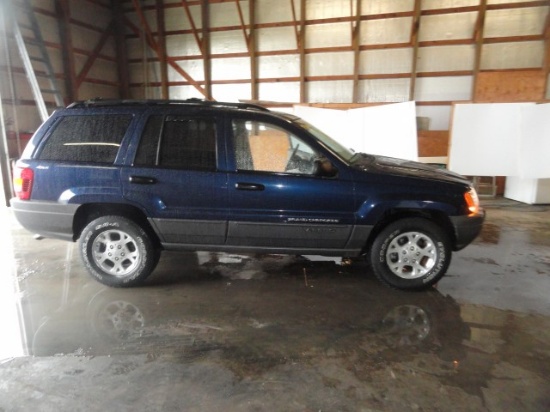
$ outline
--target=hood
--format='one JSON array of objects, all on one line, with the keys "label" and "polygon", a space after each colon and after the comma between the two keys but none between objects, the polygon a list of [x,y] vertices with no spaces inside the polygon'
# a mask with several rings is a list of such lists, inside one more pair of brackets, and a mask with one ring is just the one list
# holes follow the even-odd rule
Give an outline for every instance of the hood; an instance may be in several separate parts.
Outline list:
[{"label": "hood", "polygon": [[363,154],[357,154],[351,161],[352,166],[365,171],[382,173],[392,175],[409,177],[426,179],[470,185],[469,180],[458,174],[435,166],[414,161],[388,157]]}]

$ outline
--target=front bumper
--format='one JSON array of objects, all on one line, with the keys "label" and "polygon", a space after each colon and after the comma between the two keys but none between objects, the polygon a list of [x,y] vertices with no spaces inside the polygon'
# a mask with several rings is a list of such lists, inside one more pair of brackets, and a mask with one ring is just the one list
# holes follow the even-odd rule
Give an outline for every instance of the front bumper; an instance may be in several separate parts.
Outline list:
[{"label": "front bumper", "polygon": [[450,217],[451,222],[454,230],[455,238],[454,250],[457,251],[462,249],[472,242],[481,232],[485,216],[485,211],[482,208],[478,213],[464,216],[454,216]]}]

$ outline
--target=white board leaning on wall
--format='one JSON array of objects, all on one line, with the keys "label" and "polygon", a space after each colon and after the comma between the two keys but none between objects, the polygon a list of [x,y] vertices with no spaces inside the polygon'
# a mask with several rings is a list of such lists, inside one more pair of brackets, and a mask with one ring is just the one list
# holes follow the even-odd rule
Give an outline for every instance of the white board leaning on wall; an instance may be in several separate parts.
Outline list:
[{"label": "white board leaning on wall", "polygon": [[344,145],[354,150],[354,151],[418,161],[418,149],[416,123],[416,114],[415,101],[409,102],[391,104],[346,110],[338,110],[318,108],[303,106],[294,106],[294,113],[315,126]]}]

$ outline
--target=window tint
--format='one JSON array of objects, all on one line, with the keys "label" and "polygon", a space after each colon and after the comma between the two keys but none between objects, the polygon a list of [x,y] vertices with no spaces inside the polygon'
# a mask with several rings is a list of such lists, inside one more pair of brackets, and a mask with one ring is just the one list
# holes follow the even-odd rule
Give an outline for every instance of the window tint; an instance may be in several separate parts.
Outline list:
[{"label": "window tint", "polygon": [[315,160],[318,156],[311,147],[300,139],[283,129],[276,126],[257,121],[233,120],[233,138],[235,150],[235,159],[238,170],[261,171],[280,173],[309,174],[314,174],[316,169]]},{"label": "window tint", "polygon": [[[157,165],[161,167],[183,169],[216,170],[216,124],[214,119],[209,119],[181,116],[165,116],[152,116],[146,125],[135,160],[134,164],[138,166],[152,166]],[[160,150],[158,147],[160,141]]]},{"label": "window tint", "polygon": [[149,118],[142,135],[134,163],[137,166],[155,166],[158,153],[158,148],[159,138],[162,132],[163,119],[163,115],[154,115]]},{"label": "window tint", "polygon": [[47,141],[39,157],[42,160],[48,160],[97,163],[113,163],[119,150],[120,144],[129,125],[132,117],[131,115],[97,115],[93,116],[67,116],[61,119]]}]

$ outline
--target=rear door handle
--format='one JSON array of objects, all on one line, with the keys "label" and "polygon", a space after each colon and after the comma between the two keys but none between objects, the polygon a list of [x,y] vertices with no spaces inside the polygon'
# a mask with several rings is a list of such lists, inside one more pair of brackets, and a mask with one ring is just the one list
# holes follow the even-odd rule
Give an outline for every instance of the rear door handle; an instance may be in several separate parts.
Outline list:
[{"label": "rear door handle", "polygon": [[158,181],[156,179],[152,177],[142,176],[131,176],[129,177],[129,181],[130,183],[139,184],[154,184]]},{"label": "rear door handle", "polygon": [[261,184],[239,182],[235,184],[235,188],[238,190],[259,191],[263,191],[265,188],[265,186]]}]

